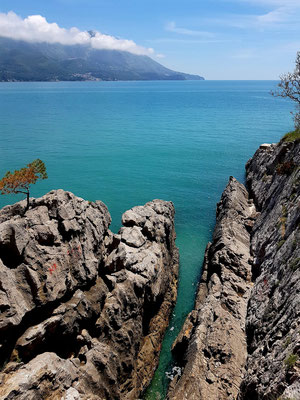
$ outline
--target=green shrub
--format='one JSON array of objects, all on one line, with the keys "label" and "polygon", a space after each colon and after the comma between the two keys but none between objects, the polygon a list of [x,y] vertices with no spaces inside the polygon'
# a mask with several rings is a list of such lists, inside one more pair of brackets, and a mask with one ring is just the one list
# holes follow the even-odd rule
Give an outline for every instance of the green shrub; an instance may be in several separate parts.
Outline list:
[{"label": "green shrub", "polygon": [[300,257],[299,257],[295,259],[290,261],[289,266],[293,271],[296,271],[300,266]]},{"label": "green shrub", "polygon": [[277,244],[277,249],[280,249],[285,242],[284,238],[283,240],[279,241]]},{"label": "green shrub", "polygon": [[300,129],[296,129],[295,131],[290,132],[283,136],[280,142],[289,142],[300,141]]},{"label": "green shrub", "polygon": [[290,336],[288,336],[284,344],[285,349],[286,348],[290,345],[291,341],[292,341]]},{"label": "green shrub", "polygon": [[277,400],[297,400],[295,398],[291,398],[285,397],[280,396]]},{"label": "green shrub", "polygon": [[268,182],[269,178],[267,177],[269,177],[265,172],[262,179],[263,182]]},{"label": "green shrub", "polygon": [[286,205],[282,205],[282,217],[287,217],[288,213],[288,210]]},{"label": "green shrub", "polygon": [[293,354],[290,354],[284,361],[285,366],[286,364],[287,369],[289,369],[293,368],[298,360],[298,355],[291,353]]}]

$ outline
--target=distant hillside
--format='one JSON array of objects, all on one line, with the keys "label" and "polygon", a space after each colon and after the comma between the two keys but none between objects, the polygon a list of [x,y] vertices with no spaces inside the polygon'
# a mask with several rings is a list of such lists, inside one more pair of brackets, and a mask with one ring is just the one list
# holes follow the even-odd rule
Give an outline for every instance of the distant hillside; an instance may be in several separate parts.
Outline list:
[{"label": "distant hillside", "polygon": [[94,49],[89,46],[79,45],[68,46],[59,44],[37,43],[31,43],[22,41],[18,41],[0,37],[0,81],[71,81],[94,80],[204,80],[199,76],[176,72],[166,68],[149,57],[116,50],[100,50]]}]

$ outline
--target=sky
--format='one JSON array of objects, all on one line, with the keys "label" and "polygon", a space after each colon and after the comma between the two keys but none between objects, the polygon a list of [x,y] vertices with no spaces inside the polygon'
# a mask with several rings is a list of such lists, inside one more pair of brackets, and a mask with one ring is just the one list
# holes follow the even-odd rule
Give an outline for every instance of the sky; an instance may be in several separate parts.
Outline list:
[{"label": "sky", "polygon": [[[300,0],[112,0],[0,0],[0,35],[30,41],[59,42],[65,44],[84,43],[96,48],[109,48],[129,51],[136,54],[146,54],[171,69],[183,72],[198,74],[208,79],[218,80],[229,79],[277,79],[282,74],[293,70],[297,51],[300,51]],[[87,33],[88,29],[96,32],[92,38]]]}]

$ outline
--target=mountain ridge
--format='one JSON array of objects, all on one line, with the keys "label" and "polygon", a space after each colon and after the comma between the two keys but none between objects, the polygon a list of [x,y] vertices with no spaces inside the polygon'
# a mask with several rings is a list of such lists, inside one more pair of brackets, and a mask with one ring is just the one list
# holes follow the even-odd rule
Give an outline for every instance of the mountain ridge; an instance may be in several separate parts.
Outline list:
[{"label": "mountain ridge", "polygon": [[171,70],[163,66],[149,57],[144,55],[137,55],[124,51],[95,49],[86,45],[63,45],[58,43],[52,44],[44,42],[43,43],[29,42],[0,37],[0,82],[21,81],[89,81],[98,80],[107,81],[130,80],[203,80],[204,78],[197,75],[187,74]]}]

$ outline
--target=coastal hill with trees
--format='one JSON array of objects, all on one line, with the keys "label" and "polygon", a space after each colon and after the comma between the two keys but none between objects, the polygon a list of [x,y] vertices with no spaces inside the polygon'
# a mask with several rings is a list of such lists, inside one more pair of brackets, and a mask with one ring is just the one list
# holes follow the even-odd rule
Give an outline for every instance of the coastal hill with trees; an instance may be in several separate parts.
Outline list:
[{"label": "coastal hill with trees", "polygon": [[192,75],[174,71],[167,68],[145,55],[138,55],[125,51],[95,49],[89,46],[81,45],[64,45],[57,43],[52,44],[48,43],[39,43],[27,42],[0,37],[0,81],[71,81],[102,80],[107,81],[130,80],[203,80],[204,78],[197,75]]}]

